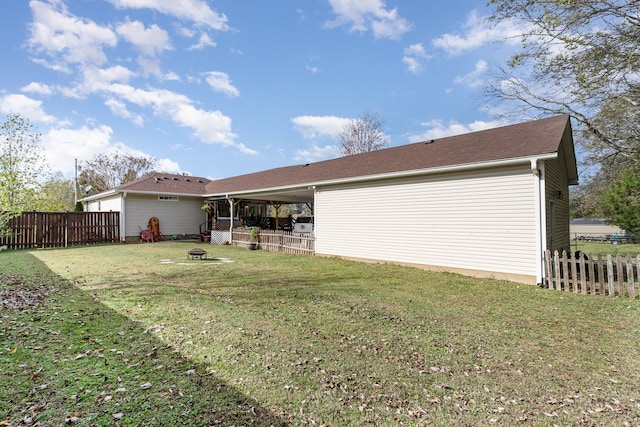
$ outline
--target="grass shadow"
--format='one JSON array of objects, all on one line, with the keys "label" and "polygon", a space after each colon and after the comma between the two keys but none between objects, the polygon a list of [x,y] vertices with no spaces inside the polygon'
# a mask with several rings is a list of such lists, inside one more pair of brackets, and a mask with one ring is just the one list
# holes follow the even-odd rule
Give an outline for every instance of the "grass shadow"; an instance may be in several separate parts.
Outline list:
[{"label": "grass shadow", "polygon": [[0,389],[0,425],[141,425],[188,425],[193,426],[224,425],[281,426],[289,425],[285,415],[266,408],[216,376],[206,364],[185,357],[178,351],[160,340],[140,324],[102,304],[97,298],[64,281],[33,255],[25,252],[9,257],[0,274],[0,290],[4,307],[0,319],[0,378],[4,386]]}]

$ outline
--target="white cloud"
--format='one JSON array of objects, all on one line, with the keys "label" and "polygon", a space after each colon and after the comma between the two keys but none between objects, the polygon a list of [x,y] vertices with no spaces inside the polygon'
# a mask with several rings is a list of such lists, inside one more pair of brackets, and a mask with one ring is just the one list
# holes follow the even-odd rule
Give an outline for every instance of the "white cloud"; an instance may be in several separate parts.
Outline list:
[{"label": "white cloud", "polygon": [[327,136],[336,139],[351,119],[332,116],[299,116],[291,119],[295,129],[306,139],[315,139],[323,136]]},{"label": "white cloud", "polygon": [[189,47],[187,50],[201,50],[207,47],[214,47],[217,45],[215,41],[211,39],[211,38],[208,34],[204,33],[202,33],[199,38],[198,43],[195,44]]},{"label": "white cloud", "polygon": [[414,74],[418,74],[422,71],[423,67],[423,65],[415,58],[406,56],[402,58],[402,62],[406,65],[408,71]]},{"label": "white cloud", "polygon": [[[134,148],[130,147],[123,143],[112,140],[113,129],[105,124],[91,128],[86,126],[77,129],[65,128],[55,128],[42,135],[42,141],[45,152],[45,157],[48,163],[55,166],[55,171],[59,171],[68,177],[74,176],[75,158],[80,162],[90,160],[99,154],[111,154],[118,152],[139,157],[153,158],[154,156]],[[170,159],[160,159],[155,161],[157,170],[169,173],[183,173],[178,164]]]},{"label": "white cloud", "polygon": [[95,64],[99,65],[105,63],[107,59],[103,49],[107,47],[114,47],[117,43],[117,36],[110,28],[99,25],[88,19],[83,19],[70,15],[62,2],[47,3],[34,0],[29,3],[33,13],[33,22],[30,27],[31,34],[29,45],[35,50],[51,57],[52,61],[40,60],[40,64],[59,70],[66,70],[66,64],[72,63],[77,64]]},{"label": "white cloud", "polygon": [[115,116],[118,116],[129,120],[138,126],[142,126],[144,124],[144,120],[142,116],[135,114],[131,112],[127,109],[126,104],[116,99],[110,98],[105,101],[105,104]]},{"label": "white cloud", "polygon": [[232,146],[247,154],[256,154],[257,152],[235,141],[236,136],[231,130],[231,119],[218,111],[209,111],[196,108],[187,96],[163,89],[139,89],[128,85],[118,84],[113,84],[103,88],[113,95],[142,107],[152,108],[155,113],[161,116],[168,117],[180,126],[190,128],[193,132],[195,137],[206,143],[218,143],[228,146]]},{"label": "white cloud", "polygon": [[48,85],[36,82],[32,82],[27,85],[22,87],[20,91],[27,93],[32,93],[42,95],[51,95],[53,92],[52,88]]},{"label": "white cloud", "polygon": [[217,92],[223,93],[230,97],[236,97],[240,94],[238,89],[234,86],[232,84],[227,73],[216,71],[212,71],[210,72],[204,73],[207,82],[214,91]]},{"label": "white cloud", "polygon": [[0,112],[6,115],[13,114],[18,114],[24,118],[32,122],[49,123],[55,122],[55,118],[45,112],[42,106],[42,101],[37,100],[28,97],[22,94],[11,94],[0,97]]},{"label": "white cloud", "polygon": [[66,96],[77,98],[83,98],[89,95],[109,90],[110,85],[117,83],[128,84],[129,80],[136,75],[132,71],[125,67],[119,65],[107,68],[86,67],[81,72],[82,81],[78,86],[70,88],[60,88],[61,92]]},{"label": "white cloud", "polygon": [[328,0],[337,18],[326,23],[326,27],[334,27],[346,25],[350,26],[350,32],[366,32],[370,30],[376,38],[381,38],[398,39],[412,28],[412,24],[404,18],[399,15],[397,9],[387,10],[385,3],[381,0]]},{"label": "white cloud", "polygon": [[322,147],[314,144],[311,148],[307,149],[300,149],[296,151],[293,157],[294,161],[308,163],[329,159],[338,157],[340,154],[340,147],[333,145],[326,145]]},{"label": "white cloud", "polygon": [[185,172],[180,167],[178,163],[169,159],[163,158],[165,159],[160,159],[156,160],[155,165],[155,169],[159,172],[169,173],[176,174],[180,174]]},{"label": "white cloud", "polygon": [[427,129],[423,132],[417,135],[413,135],[408,138],[412,142],[419,142],[427,140],[442,138],[472,132],[499,127],[507,124],[507,122],[503,120],[485,121],[475,121],[466,125],[454,121],[450,121],[447,123],[441,120],[432,120],[420,124]]},{"label": "white cloud", "polygon": [[[131,72],[124,67],[118,66],[103,70],[95,68],[85,70],[83,75],[84,81],[76,87],[65,92],[68,96],[83,97],[94,94],[100,94],[110,101],[106,104],[117,115],[126,117],[128,109],[125,103],[131,103],[143,108],[150,108],[158,116],[167,117],[180,126],[191,129],[195,137],[206,143],[218,143],[227,146],[232,146],[247,154],[257,154],[255,150],[235,141],[237,137],[231,130],[231,118],[218,111],[207,110],[196,108],[188,97],[179,93],[167,90],[154,88],[140,89],[127,84],[126,80],[131,76]],[[131,115],[127,117],[135,123],[141,120],[140,116]]]},{"label": "white cloud", "polygon": [[471,89],[474,89],[483,86],[485,82],[482,78],[482,75],[486,73],[488,66],[487,62],[483,60],[479,60],[476,64],[473,71],[463,76],[458,76],[454,79],[454,83],[463,85]]},{"label": "white cloud", "polygon": [[158,77],[162,79],[163,76],[162,71],[161,64],[158,58],[152,57],[141,57],[137,59],[137,63],[139,64],[142,69],[143,74],[146,76],[153,75]]},{"label": "white cloud", "polygon": [[111,141],[112,129],[103,125],[95,128],[89,128],[85,126],[78,129],[60,128],[53,129],[42,135],[42,141],[45,152],[45,157],[50,165],[54,166],[56,171],[60,171],[67,177],[73,176],[74,172],[74,160],[76,157],[79,161],[88,160],[99,154],[109,152],[115,148],[115,144]]},{"label": "white cloud", "polygon": [[415,43],[404,49],[404,55],[402,61],[407,67],[408,71],[414,74],[418,74],[422,71],[423,67],[421,60],[430,58],[429,57],[426,52],[422,43]]},{"label": "white cloud", "polygon": [[520,40],[519,36],[523,33],[524,29],[516,25],[515,21],[503,20],[496,24],[489,23],[486,16],[479,16],[475,10],[468,15],[467,20],[463,25],[464,35],[452,34],[445,34],[440,37],[433,40],[432,42],[434,46],[443,50],[451,55],[458,55],[467,51],[477,49],[484,46],[489,43],[495,42],[518,43]]},{"label": "white cloud", "polygon": [[317,55],[311,55],[307,58],[307,62],[305,66],[306,70],[314,74],[320,73],[320,67],[316,65],[320,60],[320,57]]},{"label": "white cloud", "polygon": [[205,1],[201,0],[182,0],[178,1],[156,0],[107,0],[117,8],[144,9],[151,9],[184,20],[188,20],[200,25],[209,27],[214,30],[226,31],[230,29],[226,16],[211,9]]},{"label": "white cloud", "polygon": [[118,24],[115,29],[119,35],[133,45],[144,54],[148,56],[155,56],[165,50],[171,49],[168,33],[153,23],[147,29],[141,21],[127,21]]}]

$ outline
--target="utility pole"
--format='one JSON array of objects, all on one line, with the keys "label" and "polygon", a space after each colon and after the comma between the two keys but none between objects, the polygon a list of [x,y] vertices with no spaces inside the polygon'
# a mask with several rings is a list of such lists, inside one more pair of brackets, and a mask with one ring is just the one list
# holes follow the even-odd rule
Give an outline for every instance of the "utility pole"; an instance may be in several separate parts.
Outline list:
[{"label": "utility pole", "polygon": [[74,158],[75,162],[74,173],[75,173],[74,180],[74,208],[77,203],[78,199],[78,181],[77,177],[78,165],[77,158]]}]

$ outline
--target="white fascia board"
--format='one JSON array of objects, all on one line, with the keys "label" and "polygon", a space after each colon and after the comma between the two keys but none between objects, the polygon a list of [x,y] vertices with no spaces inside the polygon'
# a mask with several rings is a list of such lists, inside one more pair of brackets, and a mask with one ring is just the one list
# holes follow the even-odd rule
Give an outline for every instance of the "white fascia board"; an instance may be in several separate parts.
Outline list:
[{"label": "white fascia board", "polygon": [[280,194],[284,194],[297,193],[306,191],[310,191],[314,189],[314,184],[302,184],[294,187],[286,186],[276,187],[264,189],[264,188],[254,190],[250,190],[238,192],[231,192],[219,194],[204,195],[205,198],[225,199],[230,198],[238,198],[242,199],[246,196],[256,197],[263,196],[268,196],[275,193]]},{"label": "white fascia board", "polygon": [[195,197],[204,198],[203,194],[199,193],[189,193],[169,192],[147,191],[126,190],[118,191],[119,192],[130,194],[149,195],[161,195],[178,196],[191,197]]},{"label": "white fascia board", "polygon": [[206,194],[203,196],[207,198],[222,197],[232,197],[237,198],[241,196],[246,196],[263,194],[291,192],[314,189],[315,187],[322,186],[344,184],[388,179],[409,177],[423,175],[428,175],[446,172],[457,172],[515,165],[519,164],[536,162],[540,160],[546,160],[558,158],[557,152],[547,154],[529,157],[513,158],[487,162],[473,163],[451,166],[395,172],[362,176],[304,183],[293,186],[283,186],[233,192]]},{"label": "white fascia board", "polygon": [[78,199],[78,202],[85,202],[104,198],[121,192],[122,191],[112,190],[108,190],[104,192],[103,192],[90,196]]},{"label": "white fascia board", "polygon": [[109,196],[120,193],[121,194],[128,194],[151,195],[165,195],[174,196],[195,197],[202,198],[205,196],[199,193],[195,194],[189,193],[165,192],[149,191],[123,190],[108,190],[108,191],[80,199],[77,201],[88,201],[100,199]]}]

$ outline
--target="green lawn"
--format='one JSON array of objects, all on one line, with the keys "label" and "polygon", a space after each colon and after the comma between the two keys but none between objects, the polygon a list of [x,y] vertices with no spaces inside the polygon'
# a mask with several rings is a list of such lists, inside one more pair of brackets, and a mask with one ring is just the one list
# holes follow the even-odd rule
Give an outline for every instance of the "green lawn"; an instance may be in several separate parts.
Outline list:
[{"label": "green lawn", "polygon": [[185,260],[194,243],[170,242],[0,253],[0,291],[3,307],[0,324],[0,425],[23,425],[29,422],[44,426],[65,425],[259,425],[412,425],[639,425],[640,418],[640,302],[622,298],[588,296],[554,292],[526,285],[388,265],[359,263],[330,258],[286,255],[226,246],[207,246],[211,260]]},{"label": "green lawn", "polygon": [[599,253],[606,254],[616,254],[637,256],[640,252],[640,244],[613,244],[605,242],[591,242],[575,240],[571,242],[571,251],[579,250],[585,253],[590,253],[595,254]]}]

